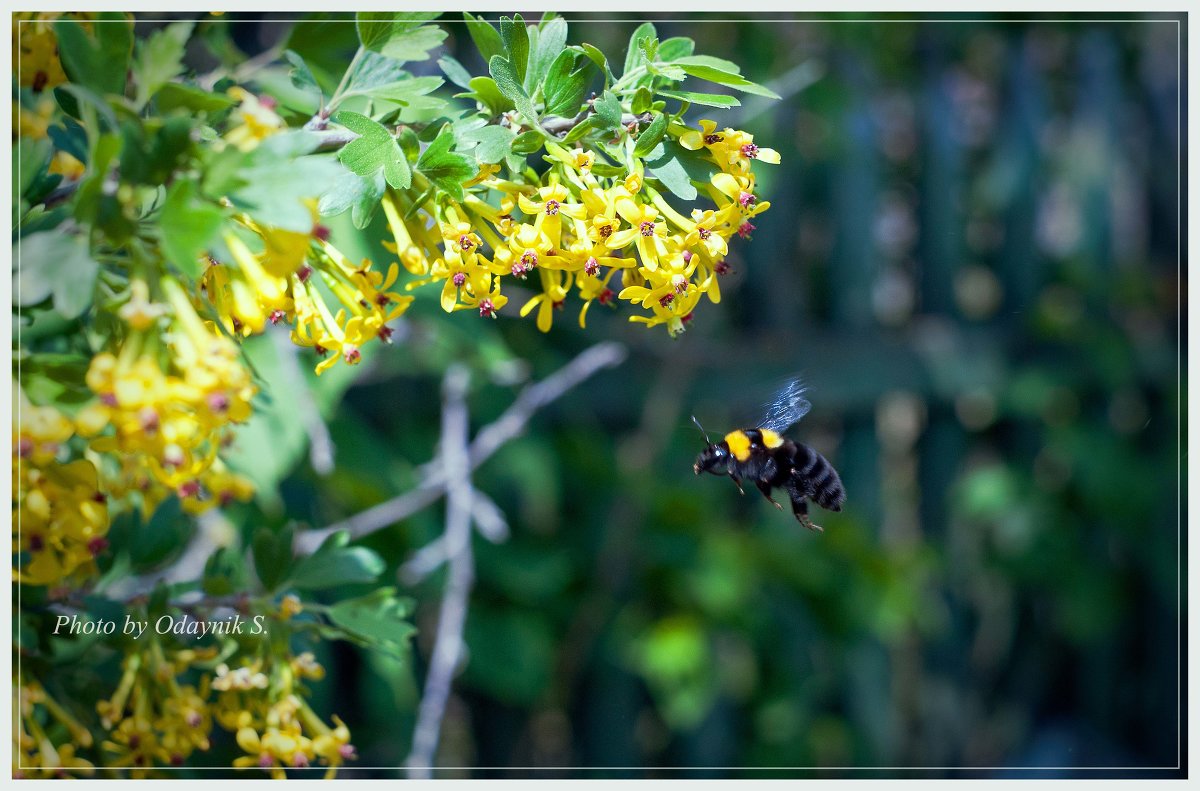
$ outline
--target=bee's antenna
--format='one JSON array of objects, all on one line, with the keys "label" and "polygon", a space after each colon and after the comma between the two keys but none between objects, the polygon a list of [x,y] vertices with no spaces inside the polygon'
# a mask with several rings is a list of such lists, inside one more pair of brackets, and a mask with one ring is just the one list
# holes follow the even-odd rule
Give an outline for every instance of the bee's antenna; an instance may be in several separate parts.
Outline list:
[{"label": "bee's antenna", "polygon": [[694,414],[692,417],[693,422],[695,423],[702,433],[704,437],[706,444],[712,444],[707,433],[700,423]]}]

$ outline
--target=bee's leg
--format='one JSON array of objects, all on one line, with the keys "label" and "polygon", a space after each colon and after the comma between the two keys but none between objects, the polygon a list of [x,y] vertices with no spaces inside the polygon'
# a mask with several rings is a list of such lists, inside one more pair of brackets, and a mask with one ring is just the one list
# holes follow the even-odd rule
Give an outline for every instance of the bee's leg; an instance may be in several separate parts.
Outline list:
[{"label": "bee's leg", "polygon": [[744,495],[744,491],[740,477],[739,477],[730,471],[729,475],[732,481],[733,481],[741,494]]},{"label": "bee's leg", "polygon": [[794,476],[785,481],[784,487],[789,494],[795,516],[802,525],[811,530],[823,532],[823,528],[810,521],[805,494]]},{"label": "bee's leg", "polygon": [[764,497],[779,509],[782,510],[783,506],[771,496],[771,486],[762,480],[756,480],[755,482],[757,487]]}]

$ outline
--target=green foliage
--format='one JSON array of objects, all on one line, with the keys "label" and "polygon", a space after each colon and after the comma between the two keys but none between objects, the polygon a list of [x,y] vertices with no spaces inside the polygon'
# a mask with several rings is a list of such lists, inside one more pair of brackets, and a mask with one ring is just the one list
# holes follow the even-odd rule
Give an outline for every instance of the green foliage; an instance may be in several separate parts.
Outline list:
[{"label": "green foliage", "polygon": [[313,553],[297,561],[288,575],[285,584],[303,590],[320,590],[374,582],[386,567],[378,554],[364,547],[348,547],[349,533],[340,531],[330,535]]},{"label": "green foliage", "polygon": [[454,135],[451,129],[444,128],[421,155],[416,164],[416,171],[438,188],[449,194],[457,200],[462,200],[463,196],[462,182],[474,174],[476,169],[465,157],[450,150],[454,141]]},{"label": "green foliage", "polygon": [[394,137],[380,124],[360,114],[342,110],[334,116],[333,120],[360,136],[346,145],[339,151],[338,158],[348,168],[364,180],[371,179],[381,170],[388,184],[397,189],[406,189],[412,184],[412,175],[407,158]]},{"label": "green foliage", "polygon": [[196,181],[180,179],[175,181],[168,189],[159,219],[162,248],[168,259],[186,275],[195,278],[201,275],[201,256],[209,248],[228,215],[222,208],[200,196]]},{"label": "green foliage", "polygon": [[21,239],[14,245],[13,260],[19,269],[13,284],[14,301],[17,306],[33,306],[51,298],[55,311],[65,318],[74,320],[90,307],[99,270],[99,265],[88,250],[87,240],[81,236],[47,231],[30,235]]},{"label": "green foliage", "polygon": [[400,63],[427,59],[429,51],[436,47],[444,40],[446,33],[440,27],[422,24],[439,16],[441,12],[361,12],[356,15],[356,24],[360,41],[364,49],[379,53]]},{"label": "green foliage", "polygon": [[345,599],[330,607],[327,612],[330,619],[341,631],[346,638],[372,651],[407,663],[410,649],[409,642],[416,630],[410,623],[413,606],[411,600],[397,596],[394,587],[381,587],[362,597]]},{"label": "green foliage", "polygon": [[[102,94],[123,94],[133,45],[133,22],[123,14],[111,12],[98,13],[93,35],[89,35],[77,21],[62,19],[55,21],[54,27],[59,43],[58,49],[64,70],[73,82]],[[148,76],[157,81],[161,75],[150,71],[150,64],[143,64],[139,74],[144,78]],[[149,96],[152,83],[142,91]],[[154,49],[162,49],[160,43]]]},{"label": "green foliage", "polygon": [[137,93],[135,104],[140,108],[166,85],[182,73],[185,46],[192,33],[193,22],[177,22],[153,33],[139,46],[133,69]]}]

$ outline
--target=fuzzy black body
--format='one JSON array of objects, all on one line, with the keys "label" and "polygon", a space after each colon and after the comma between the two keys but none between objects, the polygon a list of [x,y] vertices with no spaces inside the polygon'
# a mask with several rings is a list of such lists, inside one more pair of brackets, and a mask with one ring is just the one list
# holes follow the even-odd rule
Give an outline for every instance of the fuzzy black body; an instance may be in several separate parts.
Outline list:
[{"label": "fuzzy black body", "polygon": [[720,442],[709,444],[696,460],[694,471],[729,476],[741,490],[743,480],[752,481],[764,496],[778,507],[783,508],[771,495],[773,489],[782,489],[788,494],[796,519],[810,529],[822,529],[810,521],[806,501],[811,500],[826,510],[840,511],[845,499],[845,491],[836,469],[820,453],[808,446],[782,437],[771,429],[737,429]]}]

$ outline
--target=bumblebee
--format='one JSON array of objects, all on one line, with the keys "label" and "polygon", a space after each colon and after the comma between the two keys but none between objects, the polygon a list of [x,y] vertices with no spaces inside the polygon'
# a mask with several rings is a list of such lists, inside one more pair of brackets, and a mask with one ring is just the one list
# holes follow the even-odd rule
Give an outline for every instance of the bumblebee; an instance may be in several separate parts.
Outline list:
[{"label": "bumblebee", "polygon": [[809,499],[828,511],[840,511],[845,499],[845,491],[837,471],[820,453],[810,447],[784,437],[783,433],[807,414],[812,405],[803,397],[804,388],[798,380],[792,379],[779,391],[766,408],[765,415],[756,428],[737,429],[725,435],[722,441],[713,444],[695,416],[693,420],[704,434],[707,446],[698,456],[694,465],[694,473],[708,472],[717,475],[728,475],[743,495],[742,480],[752,480],[764,497],[781,510],[783,506],[770,495],[773,488],[782,488],[789,496],[796,519],[807,528],[818,531],[823,529],[810,521],[807,505]]}]

